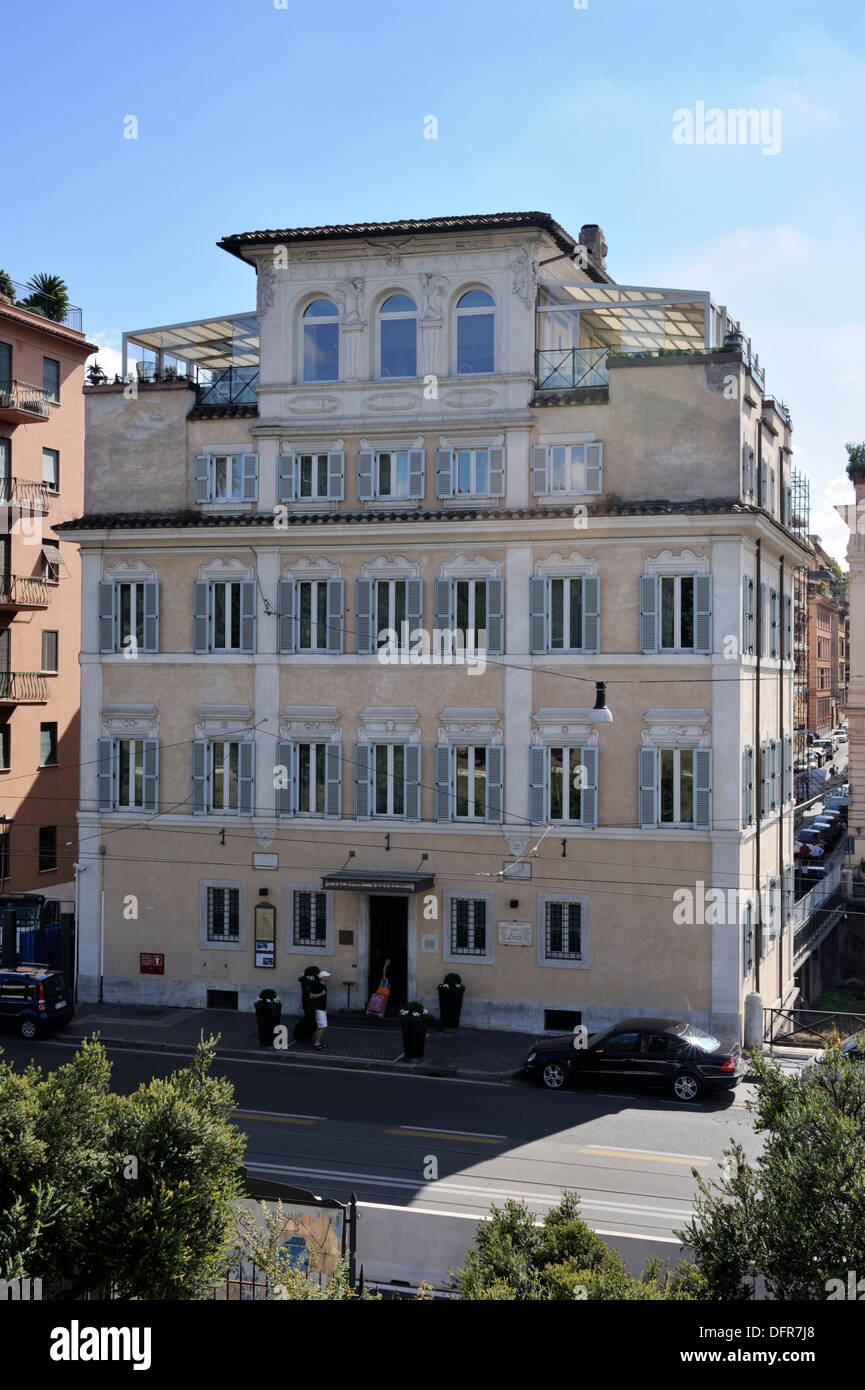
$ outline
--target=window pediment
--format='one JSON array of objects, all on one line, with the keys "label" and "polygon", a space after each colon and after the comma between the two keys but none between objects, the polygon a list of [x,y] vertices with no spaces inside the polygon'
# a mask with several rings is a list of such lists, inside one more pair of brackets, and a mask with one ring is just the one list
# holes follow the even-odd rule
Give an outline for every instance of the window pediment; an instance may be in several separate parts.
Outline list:
[{"label": "window pediment", "polygon": [[104,569],[104,580],[111,582],[143,582],[157,579],[157,570],[155,566],[149,565],[142,560],[129,561],[124,559]]},{"label": "window pediment", "polygon": [[418,578],[420,574],[419,565],[409,560],[403,555],[397,555],[391,559],[381,554],[373,561],[366,564],[362,567],[361,577],[366,579],[381,580],[408,578]]},{"label": "window pediment", "polygon": [[647,575],[673,575],[703,573],[708,574],[710,570],[710,562],[708,556],[698,556],[687,548],[675,554],[668,548],[654,557],[646,557],[643,573]]},{"label": "window pediment", "polygon": [[438,743],[443,744],[452,744],[463,740],[476,741],[480,743],[501,744],[503,740],[503,730],[498,727],[499,713],[494,707],[448,707],[440,712],[441,725],[438,729]]},{"label": "window pediment", "polygon": [[226,561],[220,558],[216,558],[199,567],[199,580],[204,581],[223,581],[253,579],[255,575],[253,566],[236,558]]},{"label": "window pediment", "polygon": [[666,747],[670,748],[709,747],[711,743],[710,733],[705,727],[710,717],[706,710],[697,709],[669,708],[647,710],[642,718],[649,727],[641,733],[642,747]]},{"label": "window pediment", "polygon": [[585,575],[598,575],[598,563],[596,559],[587,558],[577,551],[572,551],[568,556],[564,557],[559,553],[555,553],[536,563],[536,572],[537,576],[562,577]]},{"label": "window pediment", "polygon": [[363,742],[377,742],[381,741],[419,743],[421,739],[417,711],[412,707],[367,707],[359,714],[358,741]]}]

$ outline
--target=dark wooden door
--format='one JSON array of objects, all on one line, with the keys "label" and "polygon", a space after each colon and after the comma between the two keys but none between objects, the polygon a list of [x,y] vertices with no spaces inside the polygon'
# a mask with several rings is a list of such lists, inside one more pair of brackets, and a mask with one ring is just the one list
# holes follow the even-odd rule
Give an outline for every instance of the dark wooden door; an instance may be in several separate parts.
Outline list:
[{"label": "dark wooden door", "polygon": [[370,908],[370,937],[368,995],[378,986],[384,972],[385,961],[391,959],[387,972],[391,989],[387,1012],[392,1013],[407,1002],[407,974],[408,958],[407,917],[408,899],[400,896],[371,895],[369,900]]}]

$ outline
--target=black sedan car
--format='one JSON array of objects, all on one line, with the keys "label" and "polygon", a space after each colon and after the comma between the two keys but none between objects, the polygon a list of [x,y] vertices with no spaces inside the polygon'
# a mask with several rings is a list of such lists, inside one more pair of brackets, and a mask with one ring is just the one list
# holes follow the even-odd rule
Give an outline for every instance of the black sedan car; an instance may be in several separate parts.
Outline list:
[{"label": "black sedan car", "polygon": [[575,1082],[623,1082],[629,1085],[664,1086],[681,1101],[697,1101],[705,1090],[731,1088],[744,1076],[746,1069],[739,1043],[722,1041],[691,1025],[668,1019],[632,1018],[588,1037],[581,1029],[563,1037],[545,1038],[534,1042],[525,1063],[526,1073],[555,1091]]}]

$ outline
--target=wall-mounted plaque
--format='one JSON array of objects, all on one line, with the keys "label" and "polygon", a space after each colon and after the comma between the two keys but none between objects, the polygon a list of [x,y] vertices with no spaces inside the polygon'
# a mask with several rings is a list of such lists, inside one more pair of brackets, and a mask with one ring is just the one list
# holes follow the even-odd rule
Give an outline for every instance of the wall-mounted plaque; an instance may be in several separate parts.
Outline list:
[{"label": "wall-mounted plaque", "polygon": [[498,932],[499,944],[507,946],[532,946],[532,923],[525,922],[510,921],[498,923]]}]

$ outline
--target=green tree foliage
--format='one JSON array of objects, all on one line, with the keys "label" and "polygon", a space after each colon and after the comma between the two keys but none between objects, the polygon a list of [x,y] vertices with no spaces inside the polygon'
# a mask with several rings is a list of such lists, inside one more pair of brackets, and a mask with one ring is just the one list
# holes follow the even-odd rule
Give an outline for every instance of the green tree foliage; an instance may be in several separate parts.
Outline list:
[{"label": "green tree foliage", "polygon": [[234,1091],[229,1081],[210,1075],[216,1041],[202,1039],[189,1068],[143,1085],[128,1097],[110,1092],[110,1064],[100,1043],[86,1040],[70,1062],[44,1077],[34,1065],[17,1074],[7,1062],[0,1063],[0,1277],[41,1278],[46,1285],[62,1279],[73,1281],[69,1296],[82,1290],[115,1288],[123,1298],[182,1299],[195,1297],[220,1279],[233,1235],[244,1139],[230,1121]]},{"label": "green tree foliage", "polygon": [[658,1261],[651,1262],[640,1280],[632,1276],[624,1259],[612,1249],[579,1217],[579,1195],[566,1191],[559,1206],[550,1210],[539,1225],[524,1203],[509,1200],[503,1208],[491,1207],[491,1216],[480,1224],[463,1268],[451,1276],[451,1288],[462,1299],[492,1301],[530,1300],[569,1301],[629,1300],[634,1301],[705,1298],[702,1278],[693,1267],[685,1265],[668,1274]]},{"label": "green tree foliage", "polygon": [[848,477],[852,480],[862,477],[865,472],[865,442],[856,443],[848,442],[845,447],[849,459],[846,468]]},{"label": "green tree foliage", "polygon": [[61,277],[46,273],[36,273],[27,281],[27,288],[31,293],[26,299],[19,301],[18,307],[26,308],[56,322],[65,322],[69,301],[68,287]]},{"label": "green tree foliage", "polygon": [[0,293],[7,298],[13,300],[15,294],[14,285],[11,278],[5,270],[0,269]]},{"label": "green tree foliage", "polygon": [[827,1281],[836,1278],[846,1282],[850,1270],[865,1276],[865,1071],[842,1056],[838,1043],[827,1049],[826,1062],[806,1075],[785,1076],[776,1065],[754,1053],[752,1064],[759,1094],[752,1104],[756,1129],[766,1135],[765,1149],[756,1166],[748,1163],[740,1146],[731,1147],[719,1181],[706,1181],[696,1174],[699,1186],[694,1218],[679,1236],[696,1251],[696,1262],[711,1297],[724,1300],[751,1297],[755,1278],[762,1275],[771,1294],[782,1300],[825,1300]]}]

